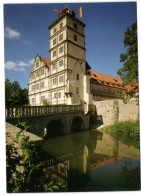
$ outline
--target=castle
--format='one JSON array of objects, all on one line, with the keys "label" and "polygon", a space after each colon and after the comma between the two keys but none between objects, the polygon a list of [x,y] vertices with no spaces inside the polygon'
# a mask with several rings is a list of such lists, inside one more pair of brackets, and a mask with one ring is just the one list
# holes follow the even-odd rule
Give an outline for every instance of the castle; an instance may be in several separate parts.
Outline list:
[{"label": "castle", "polygon": [[67,5],[63,10],[59,15],[58,19],[55,21],[48,27],[50,31],[49,46],[50,59],[43,58],[37,54],[34,63],[30,76],[28,85],[29,91],[29,101],[31,106],[37,106],[44,105],[44,103],[52,105],[64,105],[90,104],[94,104],[94,101],[106,99],[117,98],[122,98],[125,91],[125,89],[122,84],[122,80],[119,78],[111,76],[89,70],[92,69],[85,59],[85,41],[84,30],[85,24],[75,17],[75,13],[70,10]]}]

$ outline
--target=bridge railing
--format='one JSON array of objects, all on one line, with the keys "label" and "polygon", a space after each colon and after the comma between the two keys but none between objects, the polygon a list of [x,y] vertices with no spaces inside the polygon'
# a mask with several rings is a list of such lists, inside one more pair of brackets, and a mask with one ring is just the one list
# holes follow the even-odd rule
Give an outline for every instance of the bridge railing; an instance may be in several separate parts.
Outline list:
[{"label": "bridge railing", "polygon": [[[22,116],[31,116],[51,114],[59,113],[63,113],[79,111],[84,111],[84,105],[57,105],[59,106],[53,105],[55,106],[33,106],[17,107],[10,107],[6,108],[6,118],[13,117],[14,117],[18,114],[20,114]],[[94,105],[89,105],[89,111],[95,110],[94,109]]]}]

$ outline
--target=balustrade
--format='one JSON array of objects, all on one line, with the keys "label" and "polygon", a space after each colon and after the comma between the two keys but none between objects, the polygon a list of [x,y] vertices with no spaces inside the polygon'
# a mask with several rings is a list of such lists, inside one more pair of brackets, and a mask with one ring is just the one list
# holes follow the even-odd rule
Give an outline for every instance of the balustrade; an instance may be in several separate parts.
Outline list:
[{"label": "balustrade", "polygon": [[[61,113],[65,113],[79,111],[84,111],[84,105],[56,105],[58,106],[55,105],[51,106],[36,106],[20,107],[12,107],[6,108],[6,118],[9,118],[16,117],[17,114],[21,114],[19,115],[26,117],[30,116],[34,116],[50,114]],[[89,109],[90,111],[94,110],[94,105],[89,105]]]}]

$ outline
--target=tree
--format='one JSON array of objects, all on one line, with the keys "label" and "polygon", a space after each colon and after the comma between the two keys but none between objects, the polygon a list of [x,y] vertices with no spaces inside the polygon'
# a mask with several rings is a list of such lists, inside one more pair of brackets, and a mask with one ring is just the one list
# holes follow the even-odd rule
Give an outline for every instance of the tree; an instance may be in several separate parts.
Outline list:
[{"label": "tree", "polygon": [[127,31],[125,33],[124,42],[123,40],[124,46],[125,47],[127,47],[127,52],[125,54],[121,54],[120,57],[120,62],[124,62],[123,67],[124,68],[119,69],[117,73],[121,78],[123,80],[123,84],[126,85],[131,84],[129,85],[133,85],[137,82],[138,78],[138,59],[137,42],[137,24],[136,22],[132,24],[130,28],[127,28]]},{"label": "tree", "polygon": [[12,82],[11,83],[9,79],[6,79],[5,82],[5,96],[6,106],[21,106],[27,104],[28,104],[28,90],[26,88],[22,89],[17,81]]}]

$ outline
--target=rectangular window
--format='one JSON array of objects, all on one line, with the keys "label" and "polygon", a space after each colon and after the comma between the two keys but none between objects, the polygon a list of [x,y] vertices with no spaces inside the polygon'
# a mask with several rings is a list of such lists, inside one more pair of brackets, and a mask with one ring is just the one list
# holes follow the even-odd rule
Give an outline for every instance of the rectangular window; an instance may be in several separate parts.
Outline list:
[{"label": "rectangular window", "polygon": [[56,68],[56,63],[53,63],[52,66],[52,70],[55,70]]},{"label": "rectangular window", "polygon": [[79,94],[79,87],[76,87],[76,94]]},{"label": "rectangular window", "polygon": [[77,74],[76,77],[77,80],[79,80],[79,74]]},{"label": "rectangular window", "polygon": [[63,60],[60,60],[59,63],[59,67],[63,66]]},{"label": "rectangular window", "polygon": [[53,51],[53,57],[57,56],[56,55],[56,51],[57,50]]},{"label": "rectangular window", "polygon": [[42,104],[44,99],[45,101],[45,96],[41,96],[40,100],[41,98],[41,102]]},{"label": "rectangular window", "polygon": [[56,37],[53,41],[53,45],[56,45]]},{"label": "rectangular window", "polygon": [[74,41],[78,42],[77,41],[77,35],[74,34]]},{"label": "rectangular window", "polygon": [[58,98],[61,98],[61,92],[58,93]]},{"label": "rectangular window", "polygon": [[36,74],[32,73],[31,78],[31,80],[35,79],[35,75]]},{"label": "rectangular window", "polygon": [[32,91],[36,90],[35,89],[35,85],[32,86]]},{"label": "rectangular window", "polygon": [[59,83],[62,83],[64,80],[64,76],[60,76],[59,79]]},{"label": "rectangular window", "polygon": [[53,32],[56,33],[56,28],[54,28]]},{"label": "rectangular window", "polygon": [[44,82],[41,82],[40,86],[42,87],[40,88],[44,88]]},{"label": "rectangular window", "polygon": [[54,93],[54,98],[57,98],[57,93]]},{"label": "rectangular window", "polygon": [[36,72],[36,77],[39,77],[39,71]]},{"label": "rectangular window", "polygon": [[59,48],[59,53],[62,53],[63,51],[63,46]]},{"label": "rectangular window", "polygon": [[40,89],[39,88],[39,84],[36,84],[36,90]]},{"label": "rectangular window", "polygon": [[39,62],[36,62],[36,68],[40,67],[39,66]]},{"label": "rectangular window", "polygon": [[35,105],[35,98],[32,98],[32,104]]},{"label": "rectangular window", "polygon": [[63,40],[63,34],[62,34],[60,35],[59,36],[59,41]]},{"label": "rectangular window", "polygon": [[73,25],[74,29],[78,30],[77,29],[77,24],[75,22]]},{"label": "rectangular window", "polygon": [[57,83],[57,78],[53,78],[53,85],[56,85]]},{"label": "rectangular window", "polygon": [[40,74],[43,75],[44,75],[44,68],[43,68],[40,70]]},{"label": "rectangular window", "polygon": [[60,30],[63,26],[63,23],[64,22],[60,23]]}]

